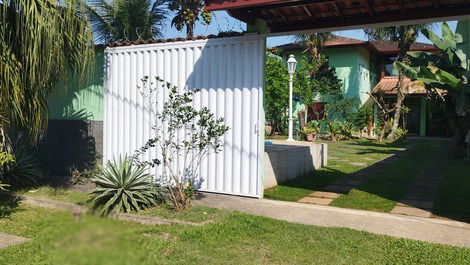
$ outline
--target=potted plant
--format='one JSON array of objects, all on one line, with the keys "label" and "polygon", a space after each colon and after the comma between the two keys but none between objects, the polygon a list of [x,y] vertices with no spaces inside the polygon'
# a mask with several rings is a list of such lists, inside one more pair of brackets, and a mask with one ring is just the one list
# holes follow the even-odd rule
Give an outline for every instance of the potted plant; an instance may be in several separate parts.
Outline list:
[{"label": "potted plant", "polygon": [[318,121],[314,120],[309,122],[305,125],[305,127],[302,131],[302,135],[303,135],[306,141],[308,141],[312,142],[317,140],[317,137],[320,132],[320,124]]},{"label": "potted plant", "polygon": [[316,140],[316,136],[315,132],[313,128],[305,127],[302,131],[302,135],[303,135],[305,140],[311,142],[315,141]]}]

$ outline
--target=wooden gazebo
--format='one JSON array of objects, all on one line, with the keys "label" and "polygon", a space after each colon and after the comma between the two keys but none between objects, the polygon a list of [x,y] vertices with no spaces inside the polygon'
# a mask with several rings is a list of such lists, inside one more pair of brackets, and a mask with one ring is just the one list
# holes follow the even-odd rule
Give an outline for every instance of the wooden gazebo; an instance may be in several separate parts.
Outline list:
[{"label": "wooden gazebo", "polygon": [[348,29],[393,23],[411,23],[415,22],[465,19],[470,15],[470,0],[206,0],[206,8],[211,11],[218,10],[225,10],[233,17],[249,24],[254,24],[256,19],[264,20],[272,33],[279,33],[312,30],[329,30]]}]

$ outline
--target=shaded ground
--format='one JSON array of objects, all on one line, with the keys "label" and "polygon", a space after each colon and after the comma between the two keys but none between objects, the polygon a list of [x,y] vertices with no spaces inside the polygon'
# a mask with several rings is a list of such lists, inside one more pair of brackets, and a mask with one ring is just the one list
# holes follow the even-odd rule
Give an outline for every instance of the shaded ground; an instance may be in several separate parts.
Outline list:
[{"label": "shaded ground", "polygon": [[[366,140],[358,140],[329,143],[329,166],[311,174],[265,191],[265,197],[278,200],[297,201],[303,198],[310,198],[301,201],[348,208],[388,212],[392,211],[397,205],[407,207],[411,206],[425,210],[437,216],[446,217],[458,220],[466,220],[470,213],[467,206],[470,199],[470,162],[453,160],[447,153],[448,146],[452,144],[448,140],[438,139],[413,139],[406,142],[381,144]],[[325,191],[340,194],[326,201],[322,200],[315,201],[308,196],[314,196],[316,191]],[[400,201],[408,204],[402,205]]]}]

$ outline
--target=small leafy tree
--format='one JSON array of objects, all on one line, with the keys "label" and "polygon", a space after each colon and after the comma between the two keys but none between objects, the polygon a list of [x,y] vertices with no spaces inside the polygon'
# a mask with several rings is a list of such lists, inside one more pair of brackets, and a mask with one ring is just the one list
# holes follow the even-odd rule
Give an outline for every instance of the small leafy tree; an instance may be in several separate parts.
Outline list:
[{"label": "small leafy tree", "polygon": [[[454,134],[455,155],[460,156],[464,156],[465,136],[470,129],[470,73],[469,69],[470,63],[468,56],[460,46],[463,42],[462,36],[453,32],[447,23],[442,23],[442,38],[438,36],[432,31],[426,28],[422,32],[439,50],[439,54],[435,54],[426,52],[409,52],[408,54],[411,58],[411,66],[400,62],[395,63],[396,67],[411,79],[423,85],[432,93],[436,94],[443,100],[446,114]],[[447,93],[447,99],[441,94],[443,90]]]},{"label": "small leafy tree", "polygon": [[185,26],[186,28],[187,37],[193,37],[194,33],[194,29],[197,21],[200,21],[202,18],[203,23],[210,24],[212,19],[210,12],[204,9],[204,0],[168,0],[168,7],[170,11],[176,12],[175,17],[172,19],[171,24],[173,26],[180,32]]},{"label": "small leafy tree", "polygon": [[[153,136],[148,140],[144,146],[137,150],[134,156],[136,160],[151,149],[156,148],[160,150],[161,156],[153,158],[149,161],[138,161],[138,164],[154,167],[161,166],[164,172],[160,179],[163,185],[168,188],[169,200],[177,211],[182,211],[190,208],[193,193],[198,184],[199,179],[198,172],[201,163],[209,154],[219,152],[222,146],[221,137],[230,129],[223,124],[224,118],[218,118],[207,108],[196,109],[191,105],[193,96],[200,90],[191,90],[179,93],[176,87],[156,76],[157,83],[149,82],[149,78],[145,76],[139,89],[151,109],[157,102],[157,94],[163,90],[168,90],[168,99],[163,103],[163,110],[154,114]],[[179,166],[178,161],[183,161],[183,166]]]},{"label": "small leafy tree", "polygon": [[271,52],[267,52],[265,69],[266,73],[265,84],[265,117],[272,127],[271,134],[272,135],[276,132],[283,133],[285,130],[285,126],[287,123],[287,117],[285,114],[288,108],[289,92],[288,81],[289,83],[289,76],[286,68],[280,58]]},{"label": "small leafy tree", "polygon": [[[408,63],[408,58],[407,53],[411,48],[412,45],[418,37],[421,30],[431,28],[433,24],[416,24],[414,25],[405,25],[386,27],[382,27],[370,29],[365,29],[364,32],[372,39],[397,41],[399,51],[395,62],[400,62],[406,64]],[[395,133],[398,128],[401,115],[401,111],[406,95],[405,91],[406,87],[403,86],[403,75],[399,69],[399,75],[397,85],[396,84],[397,94],[396,103],[393,110],[394,112],[394,118],[391,132],[388,137],[391,139],[395,138]]]}]

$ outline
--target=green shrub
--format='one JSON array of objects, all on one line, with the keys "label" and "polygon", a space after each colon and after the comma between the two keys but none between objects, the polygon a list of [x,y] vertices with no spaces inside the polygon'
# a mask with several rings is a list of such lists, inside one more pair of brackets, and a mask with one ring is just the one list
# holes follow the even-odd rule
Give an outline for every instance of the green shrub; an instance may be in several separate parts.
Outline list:
[{"label": "green shrub", "polygon": [[341,127],[342,123],[337,120],[336,120],[332,122],[328,121],[327,122],[328,131],[331,137],[331,140],[336,141],[338,138],[341,132]]},{"label": "green shrub", "polygon": [[340,139],[343,140],[347,140],[351,138],[352,137],[353,127],[354,126],[353,123],[349,122],[342,122],[340,126]]},{"label": "green shrub", "polygon": [[3,173],[1,177],[2,182],[16,187],[32,185],[36,185],[38,180],[45,176],[40,163],[34,151],[29,147],[28,142],[24,138],[20,136],[15,141],[12,146],[13,147],[14,161],[12,161],[3,165]]},{"label": "green shrub", "polygon": [[98,186],[90,193],[93,197],[91,200],[93,204],[93,209],[99,211],[102,215],[117,214],[115,213],[137,211],[152,207],[163,201],[163,189],[154,182],[151,175],[145,172],[146,168],[142,165],[135,165],[132,159],[125,155],[124,157],[120,157],[118,161],[108,161],[105,167],[101,169],[98,175],[92,178],[92,182]]},{"label": "green shrub", "polygon": [[395,133],[395,139],[397,140],[402,139],[406,139],[408,132],[406,129],[398,128]]}]

